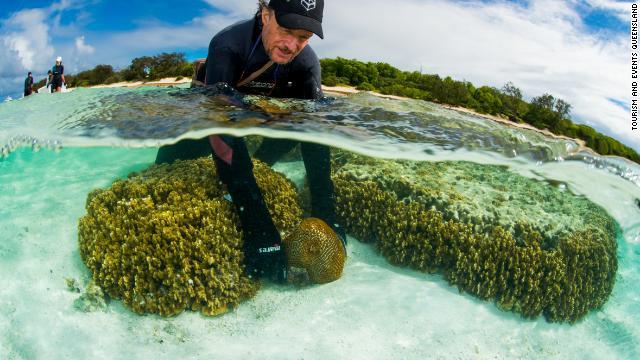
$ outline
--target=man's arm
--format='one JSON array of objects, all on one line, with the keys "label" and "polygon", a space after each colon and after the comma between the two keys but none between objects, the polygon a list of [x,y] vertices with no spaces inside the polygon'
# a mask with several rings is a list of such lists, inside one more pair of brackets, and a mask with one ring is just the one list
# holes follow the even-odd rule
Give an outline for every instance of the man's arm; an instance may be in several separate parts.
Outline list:
[{"label": "man's arm", "polygon": [[304,82],[304,97],[308,99],[312,99],[316,100],[323,97],[321,82],[321,67],[319,62],[316,57],[315,60],[311,68],[308,70],[306,78]]},{"label": "man's arm", "polygon": [[212,85],[221,82],[223,82],[235,88],[236,87],[238,68],[240,60],[234,52],[228,46],[219,46],[215,38],[210,43],[207,59],[206,76],[206,85]]}]

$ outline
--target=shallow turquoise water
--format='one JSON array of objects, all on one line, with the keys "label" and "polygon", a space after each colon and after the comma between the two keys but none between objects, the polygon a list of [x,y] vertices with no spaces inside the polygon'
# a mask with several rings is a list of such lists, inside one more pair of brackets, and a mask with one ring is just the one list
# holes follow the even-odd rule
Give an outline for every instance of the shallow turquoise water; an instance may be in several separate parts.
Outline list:
[{"label": "shallow turquoise water", "polygon": [[[235,312],[213,319],[188,312],[172,319],[136,315],[113,300],[105,311],[81,313],[72,306],[79,295],[66,289],[65,278],[76,278],[84,285],[91,276],[79,257],[77,242],[77,221],[85,212],[86,193],[152,164],[157,149],[151,143],[169,141],[176,136],[160,133],[149,143],[143,125],[110,124],[98,104],[82,109],[71,105],[107,103],[112,93],[85,93],[0,104],[0,129],[12,151],[0,164],[0,354],[10,359],[57,358],[176,358],[195,357],[247,358],[262,357],[291,358],[521,358],[632,359],[640,356],[640,313],[636,307],[640,298],[640,210],[634,201],[640,197],[640,190],[633,180],[639,167],[617,160],[557,161],[542,157],[540,149],[546,147],[552,158],[572,156],[561,152],[572,146],[486,123],[470,117],[466,130],[463,115],[435,109],[440,120],[419,124],[420,104],[382,101],[369,98],[353,98],[334,104],[351,123],[345,132],[324,133],[319,122],[297,133],[348,149],[389,158],[420,158],[424,160],[462,159],[509,165],[512,171],[532,177],[563,181],[575,192],[602,206],[619,222],[624,232],[618,240],[619,268],[614,292],[602,310],[592,312],[577,325],[551,324],[542,319],[524,321],[517,314],[501,312],[494,305],[460,293],[440,277],[391,266],[370,247],[351,239],[348,250],[349,257],[342,280],[301,290],[268,284],[256,298],[242,304]],[[299,182],[304,173],[300,162],[278,163],[275,168]],[[401,128],[393,124],[359,126],[355,119],[383,120],[391,114],[405,122]],[[243,131],[291,136],[292,126],[284,124],[279,129],[239,127]],[[190,131],[207,131],[207,127],[230,129],[193,116]],[[260,112],[249,113],[236,109],[245,119],[268,117]],[[127,121],[122,111],[109,102],[110,114]],[[519,140],[518,154],[514,157],[504,150]],[[125,100],[132,102],[134,95],[118,89]],[[469,141],[477,143],[479,148],[454,145]],[[328,104],[321,114],[336,115]],[[423,134],[422,140],[412,142],[412,133]],[[63,144],[59,151],[46,149],[55,147],[54,140]],[[166,114],[152,121],[171,121]],[[162,97],[152,97],[150,103],[165,101]],[[19,134],[30,136],[29,140],[16,140]],[[150,120],[137,114],[137,121]],[[70,118],[83,120],[70,125]],[[180,108],[180,101],[169,105]]]}]

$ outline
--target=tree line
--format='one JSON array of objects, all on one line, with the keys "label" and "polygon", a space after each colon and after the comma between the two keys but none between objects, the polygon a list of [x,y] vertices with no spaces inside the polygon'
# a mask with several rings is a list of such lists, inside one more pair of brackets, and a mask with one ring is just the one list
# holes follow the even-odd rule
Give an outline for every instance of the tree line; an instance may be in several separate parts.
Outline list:
[{"label": "tree line", "polygon": [[[584,140],[588,146],[603,155],[616,155],[640,163],[640,157],[636,151],[614,139],[598,132],[590,126],[575,124],[570,120],[571,105],[549,94],[545,94],[533,98],[530,103],[523,100],[522,92],[510,81],[500,89],[487,86],[478,87],[467,81],[457,81],[449,77],[442,78],[438,75],[402,71],[388,64],[356,61],[337,57],[333,59],[321,59],[322,83],[327,86],[344,85],[353,86],[360,90],[375,91],[385,94],[402,96],[472,109],[485,114],[500,115],[518,123],[527,123],[539,129],[546,129],[555,134]],[[191,77],[193,73],[193,65],[187,61],[184,53],[164,53],[154,56],[146,56],[133,59],[130,65],[116,72],[111,65],[99,65],[92,69],[75,74],[66,76],[68,87],[79,87],[114,83],[124,81],[152,81],[167,77]],[[44,79],[36,87],[44,87]]]},{"label": "tree line", "polygon": [[504,116],[516,123],[527,123],[539,129],[546,129],[555,134],[584,140],[588,146],[600,154],[621,156],[640,164],[640,157],[635,150],[606,135],[599,133],[590,126],[575,124],[569,117],[572,108],[570,104],[549,94],[544,94],[534,98],[529,102],[524,101],[521,90],[509,82],[500,89],[487,86],[477,87],[467,81],[457,81],[449,77],[442,78],[438,75],[424,74],[417,72],[402,71],[385,63],[364,62],[341,58],[321,60],[323,85],[333,86],[342,84],[353,86],[360,90],[377,91],[383,94],[395,95],[473,109],[481,113]]},{"label": "tree line", "polygon": [[[192,64],[186,60],[185,54],[181,53],[163,53],[155,56],[145,56],[133,59],[130,65],[118,71],[114,70],[112,66],[103,64],[99,65],[92,69],[80,72],[74,75],[65,75],[65,78],[67,87],[83,87],[97,85],[110,84],[125,81],[153,81],[168,77],[191,77],[193,72]],[[36,89],[45,85],[46,78],[37,84]]]}]

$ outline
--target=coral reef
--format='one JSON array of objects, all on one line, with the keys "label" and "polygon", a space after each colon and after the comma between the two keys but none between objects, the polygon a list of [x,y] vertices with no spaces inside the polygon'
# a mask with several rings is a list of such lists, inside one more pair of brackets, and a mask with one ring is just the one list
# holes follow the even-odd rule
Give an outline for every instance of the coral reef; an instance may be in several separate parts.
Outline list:
[{"label": "coral reef", "polygon": [[336,233],[321,219],[313,218],[307,218],[302,221],[297,229],[290,233],[283,241],[284,249],[289,267],[296,267],[305,269],[310,279],[313,283],[320,284],[328,283],[339,279],[342,273],[346,258],[346,254],[343,243]]},{"label": "coral reef", "polygon": [[80,293],[81,290],[79,284],[77,280],[73,278],[65,278],[65,282],[69,291],[73,292]]},{"label": "coral reef", "polygon": [[464,162],[442,162],[438,163],[378,160],[336,151],[333,160],[338,212],[348,230],[360,239],[376,243],[379,250],[392,264],[406,266],[426,272],[441,272],[449,282],[464,291],[486,300],[495,300],[499,308],[517,312],[526,317],[535,317],[543,314],[550,321],[574,322],[585,316],[589,310],[601,307],[607,300],[613,288],[617,269],[616,238],[620,227],[603,209],[582,197],[571,194],[564,185],[529,179],[509,171],[505,167],[481,165]]},{"label": "coral reef", "polygon": [[[216,315],[226,312],[243,300],[254,296],[260,284],[243,274],[242,236],[237,215],[231,202],[224,200],[224,187],[217,179],[215,167],[210,158],[189,161],[177,161],[173,164],[154,166],[140,173],[131,174],[128,179],[114,182],[109,189],[92,191],[87,198],[87,215],[79,220],[79,241],[81,257],[92,273],[94,281],[112,298],[122,299],[123,303],[137,313],[157,313],[164,316],[176,315],[187,308],[208,315]],[[275,224],[281,232],[287,233],[299,225],[301,213],[294,187],[289,181],[260,162],[254,162],[255,175]]]},{"label": "coral reef", "polygon": [[[86,286],[84,291],[79,298],[74,301],[74,308],[83,312],[94,312],[99,310],[104,311],[107,307],[107,300],[104,293],[101,288],[92,281]],[[67,284],[71,291],[76,291],[70,287],[77,284]]]}]

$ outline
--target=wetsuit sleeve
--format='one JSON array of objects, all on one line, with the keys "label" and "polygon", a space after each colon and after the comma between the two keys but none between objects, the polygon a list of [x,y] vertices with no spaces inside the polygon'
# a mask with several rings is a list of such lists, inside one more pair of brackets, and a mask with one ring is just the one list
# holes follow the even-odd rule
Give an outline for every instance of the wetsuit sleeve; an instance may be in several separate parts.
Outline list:
[{"label": "wetsuit sleeve", "polygon": [[293,66],[292,73],[292,79],[295,84],[300,84],[293,89],[292,97],[306,99],[320,99],[323,95],[321,85],[321,67],[319,59],[311,47],[307,47],[298,57]]},{"label": "wetsuit sleeve", "polygon": [[307,71],[307,75],[304,84],[304,98],[309,99],[319,99],[323,97],[321,85],[321,67],[319,62],[316,57],[315,60],[311,68]]},{"label": "wetsuit sleeve", "polygon": [[212,85],[221,82],[227,83],[229,86],[235,87],[238,80],[237,77],[240,60],[236,52],[228,46],[219,44],[215,37],[210,44],[207,58],[206,77],[205,83],[208,85]]}]

